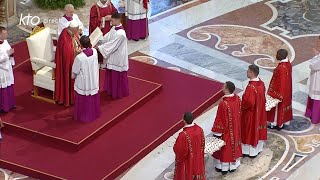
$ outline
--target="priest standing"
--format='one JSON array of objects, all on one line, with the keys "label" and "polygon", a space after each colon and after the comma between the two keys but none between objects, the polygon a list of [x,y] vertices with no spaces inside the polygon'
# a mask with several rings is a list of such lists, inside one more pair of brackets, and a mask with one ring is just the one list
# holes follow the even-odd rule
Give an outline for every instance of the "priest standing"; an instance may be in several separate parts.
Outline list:
[{"label": "priest standing", "polygon": [[173,148],[175,153],[175,163],[174,180],[206,180],[205,173],[204,151],[205,145],[205,140],[204,133],[201,127],[193,123],[194,118],[192,113],[189,112],[184,114],[184,118],[185,126],[182,132],[180,132],[178,137],[175,143]]},{"label": "priest standing", "polygon": [[76,56],[75,60],[72,67],[72,77],[75,78],[75,83],[74,87],[75,93],[75,104],[74,119],[79,121],[86,122],[90,122],[96,120],[100,115],[100,107],[99,84],[99,68],[97,50],[92,48],[91,47],[90,40],[88,36],[81,36],[80,42],[83,48],[84,48],[82,52]]},{"label": "priest standing", "polygon": [[312,123],[315,124],[316,124],[320,123],[320,53],[316,50],[314,50],[316,56],[310,60],[310,64],[309,66],[311,70],[310,76],[309,91],[309,96],[308,98],[306,111],[305,115],[310,118]]},{"label": "priest standing", "polygon": [[148,4],[149,0],[125,0],[126,4],[125,3],[126,10],[127,22],[127,26],[126,30],[128,39],[138,41],[138,40],[147,38],[148,34],[149,34],[148,29],[148,19],[147,15],[148,11]]},{"label": "priest standing", "polygon": [[272,129],[276,128],[279,130],[283,128],[283,124],[288,125],[293,118],[292,109],[292,66],[288,58],[288,51],[284,49],[277,50],[276,58],[279,62],[278,66],[274,69],[272,78],[269,87],[267,94],[273,98],[280,100],[280,103],[269,111],[267,113],[267,118],[270,123],[268,127]]},{"label": "priest standing", "polygon": [[90,14],[90,20],[89,31],[90,35],[98,26],[100,28],[104,35],[110,31],[111,27],[110,23],[111,19],[111,15],[117,12],[117,10],[114,6],[112,2],[109,0],[99,0],[91,7]]},{"label": "priest standing", "polygon": [[69,27],[70,24],[73,20],[77,22],[79,26],[79,34],[82,34],[84,29],[83,23],[82,23],[77,14],[74,13],[74,6],[71,4],[66,4],[64,8],[64,16],[59,19],[57,34],[57,37],[59,37],[62,32],[65,28]]},{"label": "priest standing", "polygon": [[108,95],[113,97],[111,98],[117,99],[128,96],[129,94],[128,76],[127,72],[129,68],[128,57],[128,51],[126,34],[122,26],[121,22],[121,18],[119,13],[114,13],[111,18],[111,22],[113,26],[109,33],[105,35],[103,41],[102,39],[103,44],[97,47],[100,52],[104,58],[104,64],[106,64],[106,68],[104,88]]},{"label": "priest standing", "polygon": [[263,141],[267,140],[267,114],[265,106],[266,106],[266,100],[265,93],[266,91],[264,83],[258,76],[259,74],[259,67],[255,65],[250,65],[247,71],[247,76],[250,80],[248,85],[246,88],[244,93],[242,97],[242,110],[241,127],[242,137],[242,151],[243,155],[247,155],[250,157],[254,157],[258,155],[263,149],[265,142]]},{"label": "priest standing", "polygon": [[78,37],[79,26],[77,21],[72,21],[69,26],[69,27],[63,30],[59,38],[57,43],[57,47],[55,57],[56,68],[55,71],[55,99],[58,104],[63,104],[67,107],[74,104],[74,89],[73,91],[74,84],[74,80],[71,79],[72,71],[72,66],[76,55],[81,52],[81,46]]},{"label": "priest standing", "polygon": [[235,85],[229,81],[224,84],[223,88],[224,96],[222,100],[219,104],[217,113],[212,130],[214,136],[222,139],[226,144],[218,151],[213,154],[214,162],[215,167],[217,172],[222,172],[223,175],[229,172],[234,172],[240,165],[240,159],[242,155],[240,122],[241,118],[241,101],[239,97],[234,93],[235,89]]},{"label": "priest standing", "polygon": [[13,57],[14,51],[9,44],[7,40],[7,29],[3,27],[0,27],[0,111],[5,112],[9,112],[9,110],[15,107],[15,103],[14,84],[13,66],[15,65],[15,62]]}]

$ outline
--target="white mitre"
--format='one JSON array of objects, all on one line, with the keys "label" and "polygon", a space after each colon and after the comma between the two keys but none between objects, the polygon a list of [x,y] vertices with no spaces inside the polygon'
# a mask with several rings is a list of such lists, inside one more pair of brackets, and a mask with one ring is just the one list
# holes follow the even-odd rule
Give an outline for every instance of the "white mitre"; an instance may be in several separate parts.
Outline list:
[{"label": "white mitre", "polygon": [[79,25],[77,21],[73,20],[72,20],[69,25],[69,27],[74,28],[79,27]]}]

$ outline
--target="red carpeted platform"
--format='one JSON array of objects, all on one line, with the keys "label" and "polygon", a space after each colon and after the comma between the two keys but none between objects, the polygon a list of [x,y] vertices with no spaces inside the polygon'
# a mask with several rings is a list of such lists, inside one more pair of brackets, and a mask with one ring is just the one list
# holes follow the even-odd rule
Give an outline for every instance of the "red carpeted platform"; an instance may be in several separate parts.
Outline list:
[{"label": "red carpeted platform", "polygon": [[[0,167],[5,168],[34,177],[42,179],[98,180],[103,179],[114,179],[177,131],[184,125],[181,119],[183,112],[188,111],[193,111],[197,116],[222,97],[221,88],[223,84],[193,76],[154,66],[134,61],[130,61],[130,68],[129,75],[141,79],[162,85],[161,90],[151,98],[126,116],[122,117],[119,121],[110,128],[96,136],[94,139],[77,151],[73,152],[68,151],[64,145],[58,146],[52,146],[52,139],[48,138],[38,138],[42,135],[26,136],[20,131],[8,128],[4,128],[4,139],[0,145]],[[27,67],[30,63],[26,63],[15,68],[16,88],[17,97],[24,95],[27,99],[27,94],[23,87],[29,87],[33,80],[23,80],[22,76],[29,76],[30,71]],[[44,110],[41,114],[50,114],[49,117],[53,117],[52,114],[45,111],[52,111],[52,108],[45,108],[38,104],[39,100],[29,103],[34,107],[40,107]],[[43,119],[36,115],[25,116],[24,120],[21,114],[20,121],[25,121],[32,117],[31,121],[35,121],[35,119]],[[20,43],[19,52],[25,53],[28,49]],[[5,116],[16,113],[21,109],[22,105],[18,102],[16,110]],[[72,127],[64,130],[69,132],[62,132],[72,135]],[[55,128],[59,128],[59,123],[51,119],[50,121],[56,124]],[[38,109],[33,107],[34,114],[39,114]],[[63,107],[55,107],[60,109],[64,111]],[[24,60],[17,60],[17,62],[23,62]],[[16,121],[12,117],[11,122]],[[25,59],[29,57],[22,57]]]}]

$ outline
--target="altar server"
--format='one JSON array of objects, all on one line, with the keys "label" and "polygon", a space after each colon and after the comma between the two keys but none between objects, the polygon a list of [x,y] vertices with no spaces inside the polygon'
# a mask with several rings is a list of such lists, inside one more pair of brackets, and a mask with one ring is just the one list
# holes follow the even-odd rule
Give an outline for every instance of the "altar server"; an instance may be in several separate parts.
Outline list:
[{"label": "altar server", "polygon": [[103,56],[104,58],[104,64],[106,64],[106,70],[105,77],[104,89],[107,93],[110,96],[114,99],[125,97],[129,95],[128,76],[127,72],[129,68],[128,57],[128,51],[126,34],[121,23],[121,19],[120,14],[116,13],[112,15],[111,22],[113,26],[109,33],[105,35],[103,40],[103,44],[97,47]]},{"label": "altar server", "polygon": [[283,128],[283,124],[288,125],[293,118],[292,109],[292,66],[288,58],[288,51],[284,49],[281,49],[277,51],[276,59],[281,62],[279,62],[278,66],[274,69],[272,78],[267,93],[270,96],[281,101],[278,105],[267,112],[267,118],[270,123],[268,128],[276,128],[279,130]]},{"label": "altar server", "polygon": [[189,112],[184,114],[184,118],[185,126],[182,132],[180,132],[178,137],[175,143],[173,148],[175,153],[175,165],[174,180],[206,180],[205,173],[204,151],[205,145],[205,140],[204,133],[201,127],[193,123],[194,118],[192,113]]},{"label": "altar server", "polygon": [[64,29],[70,26],[71,21],[76,21],[79,27],[79,34],[82,34],[84,29],[83,23],[82,23],[77,14],[74,13],[74,6],[71,4],[66,4],[64,10],[64,16],[59,19],[57,34],[57,37],[59,37]]},{"label": "altar server", "polygon": [[88,36],[82,36],[80,40],[82,47],[84,48],[82,52],[76,56],[75,60],[72,67],[72,77],[75,78],[75,83],[74,87],[75,93],[75,106],[74,119],[84,122],[90,122],[95,120],[99,117],[100,113],[100,107],[99,84],[99,68],[97,50],[92,48],[91,47],[90,40]]},{"label": "altar server", "polygon": [[265,142],[263,141],[267,140],[267,123],[266,100],[265,93],[266,91],[264,83],[258,76],[259,74],[259,67],[255,65],[250,65],[247,71],[247,77],[250,79],[248,84],[242,97],[242,115],[241,119],[242,145],[242,151],[243,155],[247,155],[250,157],[254,157],[258,155],[263,149]]},{"label": "altar server", "polygon": [[59,38],[57,43],[57,47],[55,57],[56,68],[55,71],[55,99],[58,104],[63,104],[67,107],[74,104],[74,91],[73,89],[74,85],[74,81],[71,77],[72,66],[76,55],[81,52],[81,46],[79,40],[78,34],[79,26],[77,21],[72,21],[69,26],[69,27],[63,30]]},{"label": "altar server", "polygon": [[118,12],[111,1],[112,0],[99,0],[91,7],[90,14],[90,22],[89,31],[90,35],[98,26],[100,28],[104,35],[110,31],[111,27],[110,23],[112,14]]},{"label": "altar server", "polygon": [[13,67],[15,63],[13,56],[14,52],[14,49],[12,49],[7,40],[7,32],[6,28],[2,27],[0,27],[0,110],[3,112],[9,112],[10,109],[14,108],[16,103],[15,101],[14,86],[14,82]]},{"label": "altar server", "polygon": [[309,96],[308,98],[306,111],[305,115],[310,118],[312,123],[315,124],[316,124],[320,123],[320,53],[314,49],[316,56],[310,60],[310,64],[309,67],[311,70],[309,84]]},{"label": "altar server", "polygon": [[127,26],[126,30],[128,39],[138,41],[138,40],[147,38],[148,34],[149,34],[148,29],[148,19],[147,15],[148,11],[148,4],[149,0],[125,0],[126,4],[125,3],[126,10],[127,22]]},{"label": "altar server", "polygon": [[215,169],[216,167],[216,171],[221,172],[224,174],[228,173],[228,171],[232,172],[236,170],[240,165],[240,159],[242,155],[240,122],[241,118],[241,101],[239,97],[234,93],[235,89],[235,85],[229,81],[224,84],[223,88],[224,96],[222,100],[219,104],[217,113],[212,130],[213,134],[217,137],[222,139],[226,144],[218,151],[213,154]]}]

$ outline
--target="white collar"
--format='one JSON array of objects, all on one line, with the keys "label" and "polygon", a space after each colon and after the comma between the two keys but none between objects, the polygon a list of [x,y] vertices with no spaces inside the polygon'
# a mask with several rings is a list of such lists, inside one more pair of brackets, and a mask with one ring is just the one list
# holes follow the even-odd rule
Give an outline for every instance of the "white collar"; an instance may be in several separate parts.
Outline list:
[{"label": "white collar", "polygon": [[108,7],[108,6],[110,2],[110,0],[109,0],[104,4],[102,4],[100,0],[98,0],[97,3],[97,4],[100,8],[104,8]]},{"label": "white collar", "polygon": [[121,27],[122,26],[121,22],[120,25],[114,27]]},{"label": "white collar", "polygon": [[255,77],[257,78],[250,79],[250,81],[260,81],[260,78],[259,77]]},{"label": "white collar", "polygon": [[280,61],[281,62],[289,62],[289,59],[287,58]]},{"label": "white collar", "polygon": [[188,124],[184,126],[185,128],[194,126],[195,124],[193,122],[192,124]]},{"label": "white collar", "polygon": [[225,97],[234,97],[234,96],[233,92],[232,94],[222,96]]}]

